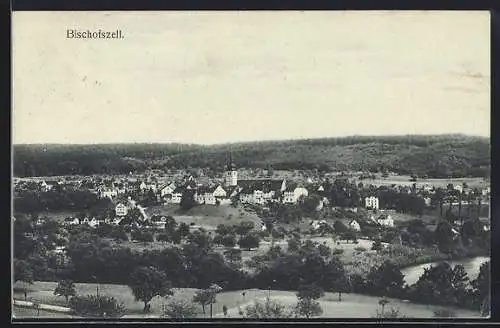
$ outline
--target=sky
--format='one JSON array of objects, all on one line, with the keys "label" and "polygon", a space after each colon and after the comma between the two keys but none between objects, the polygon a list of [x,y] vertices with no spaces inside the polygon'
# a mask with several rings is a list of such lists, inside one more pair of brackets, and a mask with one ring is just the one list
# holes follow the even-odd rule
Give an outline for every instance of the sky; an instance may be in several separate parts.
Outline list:
[{"label": "sky", "polygon": [[[58,143],[175,142],[208,144],[247,141],[334,137],[352,135],[382,135],[459,133],[490,136],[490,17],[488,12],[406,12],[252,11],[248,12],[14,12],[12,22],[13,97],[12,122],[12,143]],[[83,40],[66,38],[66,29],[93,30],[100,29],[107,31],[123,30],[124,39]]]}]

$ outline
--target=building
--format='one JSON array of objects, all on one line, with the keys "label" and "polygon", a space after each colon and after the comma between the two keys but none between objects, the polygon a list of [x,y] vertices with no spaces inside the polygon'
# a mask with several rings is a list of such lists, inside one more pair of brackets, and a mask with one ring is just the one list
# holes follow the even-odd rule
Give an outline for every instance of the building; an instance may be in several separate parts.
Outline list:
[{"label": "building", "polygon": [[454,190],[455,190],[461,193],[463,192],[463,186],[462,184],[458,184],[454,186]]},{"label": "building", "polygon": [[167,195],[172,195],[172,194],[176,188],[175,184],[173,183],[171,183],[167,185],[163,185],[159,187],[161,197],[165,197]]},{"label": "building", "polygon": [[126,216],[128,212],[128,210],[127,206],[122,203],[118,203],[115,208],[115,212],[117,216]]},{"label": "building", "polygon": [[175,204],[179,204],[181,203],[182,195],[184,190],[182,188],[178,187],[173,191],[171,201],[171,203]]},{"label": "building", "polygon": [[388,216],[381,216],[377,219],[377,223],[382,226],[389,227],[394,227],[394,221],[390,215],[386,215]]},{"label": "building", "polygon": [[65,217],[64,223],[67,225],[76,225],[80,224],[80,220],[77,218],[67,217],[66,219]]},{"label": "building", "polygon": [[224,178],[226,187],[227,186],[237,186],[238,184],[238,172],[236,167],[232,162],[232,157],[230,153],[230,156],[228,164],[227,164]]},{"label": "building", "polygon": [[288,186],[284,192],[283,195],[283,203],[296,204],[301,197],[307,197],[309,193],[307,189],[303,187],[297,186]]},{"label": "building", "polygon": [[359,232],[360,230],[361,232],[361,228],[359,224],[356,220],[354,220],[354,219],[350,221],[348,225],[351,230]]},{"label": "building", "polygon": [[370,209],[374,209],[378,210],[379,208],[379,201],[378,197],[371,196],[365,198],[365,207]]}]

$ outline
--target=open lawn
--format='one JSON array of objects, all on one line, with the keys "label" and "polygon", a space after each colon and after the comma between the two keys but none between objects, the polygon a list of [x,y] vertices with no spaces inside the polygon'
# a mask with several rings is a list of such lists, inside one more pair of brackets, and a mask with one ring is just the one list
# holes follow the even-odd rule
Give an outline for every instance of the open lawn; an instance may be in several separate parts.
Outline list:
[{"label": "open lawn", "polygon": [[[375,316],[378,305],[379,298],[375,297],[356,294],[342,294],[342,301],[338,303],[338,294],[330,293],[325,293],[320,302],[324,312],[322,317],[329,318],[369,318]],[[269,294],[269,290],[245,289],[245,296],[241,295],[244,290],[223,292],[217,295],[217,301],[213,306],[214,317],[223,317],[222,306],[227,305],[230,318],[238,317],[239,307],[243,310],[255,300],[264,300]],[[152,313],[145,316],[142,312],[143,304],[135,301],[131,292],[127,286],[119,285],[101,284],[99,288],[100,294],[112,296],[124,303],[128,310],[127,317],[134,317],[141,318],[159,316],[161,311],[162,301],[159,297],[154,299],[151,304]],[[35,282],[30,288],[29,299],[45,304],[60,305],[65,306],[64,298],[52,295],[56,282]],[[397,307],[402,315],[417,318],[431,318],[435,310],[442,307],[417,304],[395,299],[390,299],[390,303],[385,308]],[[270,290],[271,298],[279,301],[289,306],[294,306],[297,302],[295,292]],[[171,298],[191,300],[197,289],[184,288],[182,289],[174,289],[175,295]],[[83,295],[96,293],[96,284],[76,284],[78,294]],[[469,310],[450,308],[454,310],[459,317],[479,317],[479,313]],[[36,315],[36,311],[25,309],[18,310],[16,307],[15,312],[18,316],[25,316]],[[14,291],[14,298],[23,299],[22,292]],[[59,317],[69,317],[63,314],[50,314]],[[205,316],[209,317],[210,310],[207,306]],[[201,306],[197,305],[201,315]]]},{"label": "open lawn", "polygon": [[255,214],[247,211],[240,207],[236,208],[228,205],[222,205],[218,206],[210,205],[198,205],[187,211],[180,210],[179,205],[169,204],[164,206],[156,206],[147,208],[146,213],[150,216],[154,214],[167,215],[173,216],[178,223],[183,222],[187,224],[193,223],[197,226],[201,227],[207,230],[214,230],[219,224],[236,225],[243,221],[250,221],[254,222],[256,228],[260,230],[261,224],[261,219]]},{"label": "open lawn", "polygon": [[55,312],[46,311],[42,310],[38,311],[32,308],[28,308],[16,306],[14,306],[12,310],[12,317],[17,319],[28,318],[47,318],[70,319],[76,319],[80,317],[67,314]]}]

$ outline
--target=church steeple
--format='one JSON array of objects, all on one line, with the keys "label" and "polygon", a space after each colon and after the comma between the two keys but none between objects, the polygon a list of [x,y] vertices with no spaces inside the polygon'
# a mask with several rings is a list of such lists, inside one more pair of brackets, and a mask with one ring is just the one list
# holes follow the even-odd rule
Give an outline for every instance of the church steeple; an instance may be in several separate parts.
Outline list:
[{"label": "church steeple", "polygon": [[232,159],[232,153],[231,148],[228,155],[228,161],[226,165],[225,180],[225,184],[228,186],[235,186],[237,185],[238,175],[236,167],[233,162]]}]

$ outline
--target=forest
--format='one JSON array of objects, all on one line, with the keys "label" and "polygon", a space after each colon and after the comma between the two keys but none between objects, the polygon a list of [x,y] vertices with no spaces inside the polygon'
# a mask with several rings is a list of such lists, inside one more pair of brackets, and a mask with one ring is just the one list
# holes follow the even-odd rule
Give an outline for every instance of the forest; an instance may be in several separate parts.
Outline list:
[{"label": "forest", "polygon": [[243,168],[272,168],[278,170],[317,170],[321,172],[336,171],[347,171],[392,172],[407,175],[425,176],[431,178],[490,177],[490,142],[488,138],[455,134],[451,135],[364,136],[356,136],[336,138],[251,142],[211,145],[142,143],[130,144],[60,145],[53,144],[21,145],[14,145],[13,167],[14,175],[19,177],[38,176],[109,174],[122,174],[132,172],[141,172],[147,169],[172,169],[205,168],[220,172],[228,160],[229,151],[236,166]]}]

